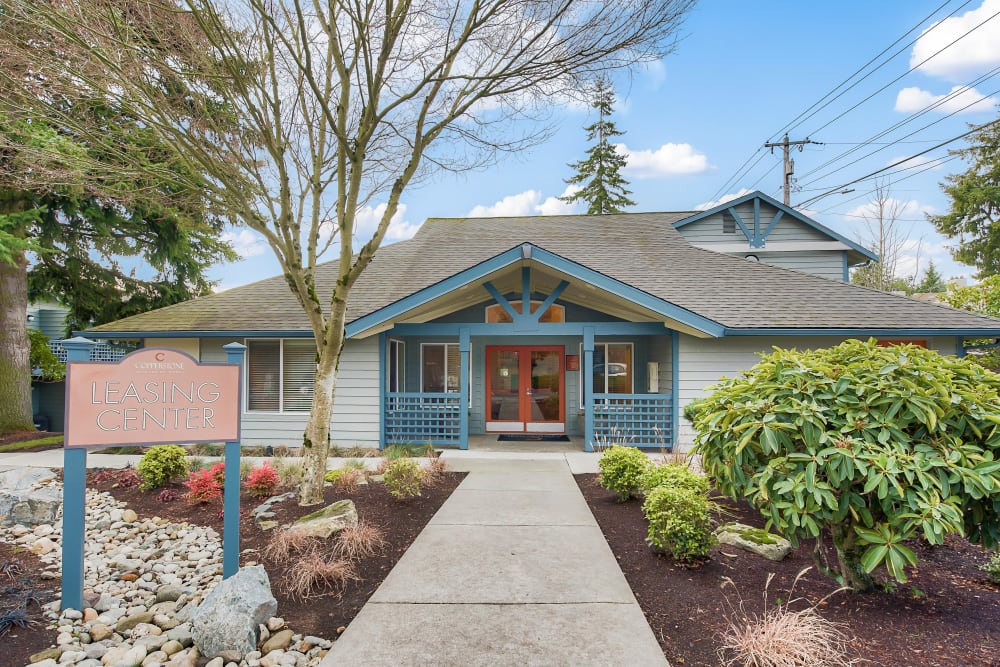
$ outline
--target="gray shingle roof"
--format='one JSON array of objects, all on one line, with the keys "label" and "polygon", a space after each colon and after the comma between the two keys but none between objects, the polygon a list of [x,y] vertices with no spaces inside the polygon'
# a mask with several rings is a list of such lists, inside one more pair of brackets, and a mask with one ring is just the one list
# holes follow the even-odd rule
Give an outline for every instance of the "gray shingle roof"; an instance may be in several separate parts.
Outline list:
[{"label": "gray shingle roof", "polygon": [[[601,216],[553,216],[518,218],[429,219],[411,240],[383,247],[353,289],[348,310],[349,322],[525,242],[530,243],[733,329],[922,329],[965,330],[1000,329],[999,320],[826,279],[693,247],[671,225],[691,213],[645,213]],[[93,332],[309,330],[307,320],[280,276],[94,328]],[[328,294],[335,278],[335,264],[318,267],[317,280],[320,294]]]}]

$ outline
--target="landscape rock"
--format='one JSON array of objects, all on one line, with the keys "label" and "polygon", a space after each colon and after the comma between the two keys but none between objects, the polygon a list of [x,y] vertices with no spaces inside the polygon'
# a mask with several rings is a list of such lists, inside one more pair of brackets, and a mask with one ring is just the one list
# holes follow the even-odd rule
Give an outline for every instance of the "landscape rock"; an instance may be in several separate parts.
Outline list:
[{"label": "landscape rock", "polygon": [[287,648],[291,643],[293,635],[293,631],[289,629],[285,629],[278,632],[271,636],[261,647],[261,652],[265,654],[275,650],[282,650]]},{"label": "landscape rock", "polygon": [[18,524],[26,526],[33,526],[46,525],[55,522],[60,513],[62,502],[62,490],[51,487],[36,489],[12,489],[0,483],[0,514],[0,524]]},{"label": "landscape rock", "polygon": [[759,555],[773,561],[779,561],[785,558],[791,551],[791,543],[783,537],[758,528],[739,523],[728,523],[716,529],[715,534],[720,544],[727,544]]},{"label": "landscape rock", "polygon": [[356,526],[358,522],[358,516],[356,506],[352,500],[344,499],[333,503],[322,509],[305,516],[293,523],[290,529],[314,537],[327,538],[345,528]]},{"label": "landscape rock", "polygon": [[191,619],[194,643],[201,655],[212,658],[226,651],[235,651],[242,655],[256,649],[258,626],[272,616],[277,609],[277,602],[271,593],[267,572],[261,565],[242,568],[232,577],[217,584],[193,613]]}]

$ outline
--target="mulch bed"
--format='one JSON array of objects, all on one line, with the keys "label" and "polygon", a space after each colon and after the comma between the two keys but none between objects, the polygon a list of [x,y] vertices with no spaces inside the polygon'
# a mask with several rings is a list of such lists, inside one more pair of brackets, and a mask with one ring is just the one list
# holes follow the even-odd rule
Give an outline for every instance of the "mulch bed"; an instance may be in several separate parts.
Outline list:
[{"label": "mulch bed", "polygon": [[[716,651],[719,634],[727,628],[726,617],[741,595],[748,609],[760,613],[765,583],[770,572],[775,575],[769,589],[768,604],[800,597],[816,603],[838,587],[813,569],[800,579],[791,598],[788,591],[798,572],[812,565],[812,543],[802,545],[783,561],[775,563],[729,546],[713,547],[711,561],[691,570],[674,564],[669,558],[655,553],[646,545],[647,525],[637,499],[619,505],[614,494],[601,488],[595,474],[576,475],[579,485],[670,663],[687,667],[720,664]],[[929,666],[1000,666],[1000,591],[977,566],[987,561],[986,551],[959,538],[949,538],[943,547],[916,546],[919,563],[908,584],[898,584],[893,591],[862,595],[839,592],[821,604],[818,610],[823,617],[843,625],[862,664],[892,667]],[[726,519],[762,527],[765,521],[750,506],[726,501],[735,515]],[[736,587],[721,588],[725,578],[731,579]]]},{"label": "mulch bed", "polygon": [[0,542],[0,627],[4,626],[12,613],[16,614],[18,609],[24,609],[30,622],[29,626],[24,628],[12,626],[0,635],[0,642],[5,660],[12,660],[8,664],[27,665],[29,656],[50,646],[54,640],[52,632],[45,629],[41,605],[55,599],[61,583],[56,579],[44,579],[37,576],[43,570],[43,564],[36,555],[16,545]]},{"label": "mulch bed", "polygon": [[[277,612],[295,632],[334,640],[344,627],[348,625],[431,518],[462,480],[466,473],[442,473],[434,487],[423,487],[421,496],[407,501],[396,501],[378,482],[359,486],[357,490],[346,494],[327,486],[324,495],[325,504],[347,498],[353,500],[361,520],[379,526],[388,544],[380,554],[365,559],[357,565],[362,580],[349,582],[339,595],[329,594],[303,601],[290,598],[283,589],[282,580],[297,566],[294,561],[276,563],[262,558],[261,553],[277,529],[265,532],[254,524],[252,512],[261,502],[247,494],[241,494],[240,547],[240,565],[263,564],[268,572],[273,594],[278,602]],[[142,517],[154,516],[213,527],[221,537],[223,527],[222,500],[206,505],[192,504],[183,499],[184,487],[178,484],[167,485],[181,496],[171,502],[161,502],[156,499],[162,489],[144,493],[137,488],[119,486],[108,476],[95,482],[99,471],[88,471],[88,488],[107,491]],[[55,638],[53,631],[45,629],[41,612],[37,605],[32,607],[32,617],[40,623],[27,632],[14,630],[0,637],[4,657],[0,664],[27,664],[29,655],[50,646]],[[293,499],[274,505],[275,519],[283,525],[325,506],[300,507]],[[24,572],[40,572],[41,568],[34,555],[23,550],[16,551],[12,545],[0,542],[0,563],[11,558],[24,559]],[[34,588],[58,591],[59,581],[34,579]],[[6,584],[0,573],[0,590]]]}]

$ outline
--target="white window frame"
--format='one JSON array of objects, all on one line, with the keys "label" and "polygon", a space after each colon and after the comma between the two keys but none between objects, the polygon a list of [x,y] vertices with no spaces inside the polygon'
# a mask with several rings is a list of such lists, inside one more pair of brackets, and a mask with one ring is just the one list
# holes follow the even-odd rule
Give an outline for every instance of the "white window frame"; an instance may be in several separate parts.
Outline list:
[{"label": "white window frame", "polygon": [[[627,345],[630,350],[629,358],[632,370],[630,380],[630,385],[629,394],[635,394],[635,346],[634,341],[603,341],[594,343],[595,350],[599,347],[604,347],[604,352],[605,364],[607,364],[608,352],[607,345]],[[578,382],[579,406],[581,410],[585,409],[584,396],[584,372],[592,372],[592,368],[585,371],[583,344],[580,343],[580,375]],[[608,376],[605,374],[605,384],[602,390],[598,390],[595,386],[594,393],[608,393]]]},{"label": "white window frame", "polygon": [[394,345],[396,348],[396,366],[387,368],[385,389],[387,393],[391,393],[391,381],[392,371],[395,370],[396,376],[396,393],[405,392],[405,341],[397,339],[389,339],[386,354],[387,364],[391,356],[389,352]]},{"label": "white window frame", "polygon": [[[285,358],[285,341],[301,341],[307,339],[297,338],[281,338],[271,337],[269,338],[245,338],[244,343],[247,347],[243,383],[243,412],[248,414],[257,415],[294,414],[308,414],[311,409],[301,410],[284,410]],[[250,360],[250,350],[252,342],[271,342],[276,340],[279,344],[278,387],[278,410],[253,410],[249,409],[250,395],[250,374],[249,370]]]}]

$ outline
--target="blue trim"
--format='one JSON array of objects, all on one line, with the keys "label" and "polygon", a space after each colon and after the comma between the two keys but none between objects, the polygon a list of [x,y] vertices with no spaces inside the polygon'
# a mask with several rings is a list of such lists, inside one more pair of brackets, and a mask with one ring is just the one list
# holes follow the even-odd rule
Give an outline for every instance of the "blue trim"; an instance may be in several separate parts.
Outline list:
[{"label": "blue trim", "polygon": [[699,212],[687,218],[673,223],[674,228],[679,228],[706,218],[732,208],[753,199],[758,199],[793,217],[804,224],[829,236],[834,239],[843,243],[869,260],[878,262],[878,257],[873,252],[799,212],[793,208],[789,207],[760,191],[754,191],[736,199],[727,201],[711,209]]},{"label": "blue trim", "polygon": [[764,247],[764,240],[760,234],[760,200],[755,197],[753,204],[753,209],[754,217],[753,221],[754,225],[753,234],[753,239],[751,242],[751,246],[757,248]]},{"label": "blue trim", "polygon": [[673,451],[678,451],[679,443],[678,437],[680,428],[679,393],[679,333],[675,330],[671,330],[671,398],[672,422],[673,426],[672,431],[672,440],[670,444]]},{"label": "blue trim", "polygon": [[550,252],[529,244],[523,244],[432,285],[352,322],[345,327],[348,339],[390,321],[408,311],[448,294],[461,286],[480,280],[491,273],[522,260],[522,246],[530,247],[532,260],[541,264],[628,300],[667,318],[713,336],[721,336],[725,329],[723,325],[589,268]]},{"label": "blue trim", "polygon": [[562,280],[551,293],[540,305],[538,309],[533,315],[534,321],[539,324],[541,318],[555,302],[556,300],[570,284],[567,280]]},{"label": "blue trim", "polygon": [[387,358],[388,334],[384,332],[379,334],[379,445],[379,449],[384,449],[386,445],[386,414],[385,414],[387,395]]},{"label": "blue trim", "polygon": [[850,276],[848,256],[848,252],[844,250],[843,255],[843,281],[846,283],[850,283]]},{"label": "blue trim", "polygon": [[523,266],[521,272],[522,282],[521,315],[527,319],[531,318],[530,306],[531,298],[531,271],[530,266]]},{"label": "blue trim", "polygon": [[668,330],[660,322],[601,322],[593,323],[571,322],[569,323],[540,323],[532,332],[517,328],[513,323],[492,324],[480,323],[437,323],[415,324],[397,324],[391,331],[394,335],[405,336],[457,336],[462,328],[467,328],[471,336],[534,336],[541,335],[564,336],[583,336],[587,328],[593,329],[596,335],[665,335]]},{"label": "blue trim", "polygon": [[956,343],[956,357],[962,358],[966,356],[967,351],[965,347],[964,341],[964,337],[958,336]]},{"label": "blue trim", "polygon": [[753,247],[755,235],[751,233],[739,214],[738,213],[735,208],[730,206],[727,210],[734,219],[735,222],[742,231],[751,247]]},{"label": "blue trim", "polygon": [[724,336],[783,336],[804,335],[827,336],[966,336],[993,337],[1000,336],[1000,329],[910,329],[900,328],[896,329],[878,328],[867,329],[859,328],[854,329],[844,328],[806,328],[742,329],[726,328]]},{"label": "blue trim", "polygon": [[446,295],[463,286],[482,279],[494,272],[521,261],[522,257],[522,249],[520,245],[459,272],[447,278],[400,299],[384,307],[355,320],[346,326],[346,336],[350,338],[361,332],[384,323],[415,308]]},{"label": "blue trim", "polygon": [[521,317],[520,313],[516,312],[510,303],[495,287],[491,282],[488,281],[483,284],[483,286],[491,296],[497,304],[501,306],[506,313],[516,322]]},{"label": "blue trim", "polygon": [[583,328],[583,349],[584,357],[581,374],[584,381],[584,406],[585,410],[584,441],[584,450],[588,452],[594,452],[594,432],[595,420],[593,394],[593,373],[588,371],[593,368],[594,340],[596,332],[594,327],[588,326]]},{"label": "blue trim", "polygon": [[785,212],[781,210],[778,210],[764,231],[761,237],[761,247],[763,247],[764,243],[771,233],[775,228]]},{"label": "blue trim", "polygon": [[[459,449],[467,450],[469,446],[469,415],[470,393],[471,389],[469,380],[470,370],[470,333],[468,327],[462,327],[459,331],[460,363],[460,390],[459,441]],[[522,301],[522,310],[524,306]]]}]

